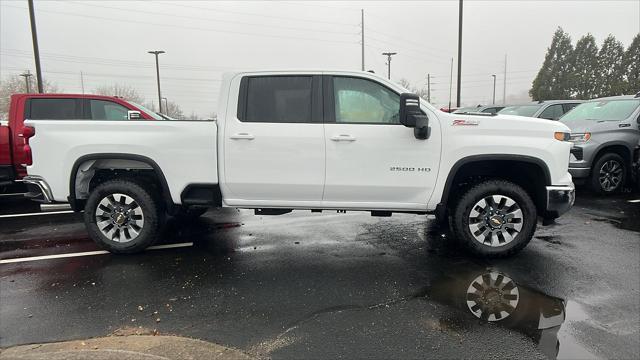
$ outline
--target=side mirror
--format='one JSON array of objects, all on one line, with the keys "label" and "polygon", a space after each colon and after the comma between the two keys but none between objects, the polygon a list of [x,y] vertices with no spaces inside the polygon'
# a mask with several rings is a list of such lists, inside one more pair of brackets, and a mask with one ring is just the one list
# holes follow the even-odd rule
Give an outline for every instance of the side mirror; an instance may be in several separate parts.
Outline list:
[{"label": "side mirror", "polygon": [[414,128],[414,136],[418,139],[424,140],[428,138],[430,134],[428,117],[420,111],[420,99],[418,95],[409,93],[404,93],[400,95],[400,105],[399,120],[402,125]]},{"label": "side mirror", "polygon": [[127,113],[127,119],[130,120],[138,120],[142,119],[141,113],[142,112],[138,111],[129,110]]}]

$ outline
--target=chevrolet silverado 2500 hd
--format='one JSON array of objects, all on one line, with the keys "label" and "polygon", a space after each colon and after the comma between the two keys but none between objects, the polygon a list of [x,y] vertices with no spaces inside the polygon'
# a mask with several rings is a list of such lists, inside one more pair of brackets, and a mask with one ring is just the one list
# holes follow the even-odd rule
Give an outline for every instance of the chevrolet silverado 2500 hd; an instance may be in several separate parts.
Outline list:
[{"label": "chevrolet silverado 2500 hd", "polygon": [[223,76],[217,121],[165,121],[156,123],[141,121],[27,120],[25,136],[32,157],[25,182],[47,202],[69,202],[74,210],[82,211],[89,234],[99,245],[113,252],[136,252],[155,242],[164,215],[204,206],[250,208],[259,214],[274,215],[296,210],[369,210],[373,216],[389,216],[394,212],[433,214],[442,221],[448,220],[455,236],[478,256],[510,256],[527,245],[535,230],[538,216],[554,218],[569,210],[574,200],[574,188],[568,168],[570,146],[568,127],[558,122],[546,122],[520,117],[449,114],[441,112],[401,87],[371,73],[339,71],[239,72]]}]

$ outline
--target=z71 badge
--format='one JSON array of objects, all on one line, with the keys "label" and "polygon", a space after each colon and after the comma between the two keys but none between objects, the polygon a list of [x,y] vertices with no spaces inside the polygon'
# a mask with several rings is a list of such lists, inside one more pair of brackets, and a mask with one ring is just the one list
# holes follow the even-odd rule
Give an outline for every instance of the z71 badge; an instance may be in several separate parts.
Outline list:
[{"label": "z71 badge", "polygon": [[431,170],[430,168],[426,167],[417,167],[419,168],[411,167],[392,166],[391,168],[390,166],[390,171],[403,172],[430,172]]}]

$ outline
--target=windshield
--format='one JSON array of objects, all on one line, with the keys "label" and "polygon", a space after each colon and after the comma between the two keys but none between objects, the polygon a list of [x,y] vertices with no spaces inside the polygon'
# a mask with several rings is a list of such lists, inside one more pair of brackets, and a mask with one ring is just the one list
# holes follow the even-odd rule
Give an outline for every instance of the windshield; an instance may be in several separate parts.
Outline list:
[{"label": "windshield", "polygon": [[514,115],[521,116],[526,116],[531,117],[540,109],[542,105],[520,105],[518,106],[512,106],[506,107],[498,112],[500,114]]},{"label": "windshield", "polygon": [[640,99],[621,99],[619,100],[612,100],[594,101],[581,104],[573,109],[560,119],[562,122],[571,121],[587,120],[598,121],[618,121],[626,119],[637,109],[640,104]]},{"label": "windshield", "polygon": [[139,104],[132,102],[128,102],[131,104],[155,119],[156,120],[165,120],[165,119],[157,114],[153,111]]}]

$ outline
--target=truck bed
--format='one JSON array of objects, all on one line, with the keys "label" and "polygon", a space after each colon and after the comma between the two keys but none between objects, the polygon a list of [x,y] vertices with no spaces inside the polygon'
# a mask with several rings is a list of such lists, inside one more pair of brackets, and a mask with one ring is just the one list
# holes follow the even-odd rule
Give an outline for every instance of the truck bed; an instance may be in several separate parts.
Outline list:
[{"label": "truck bed", "polygon": [[188,183],[199,183],[218,184],[218,177],[216,152],[217,134],[216,121],[107,121],[85,120],[26,120],[25,125],[34,127],[36,131],[35,136],[30,139],[33,156],[33,165],[28,167],[28,174],[45,178],[51,187],[53,200],[66,203],[69,193],[70,175],[79,158],[95,155],[120,154],[125,157],[131,154],[150,160],[161,170],[171,192],[172,200],[177,204],[181,203],[180,195]]}]

